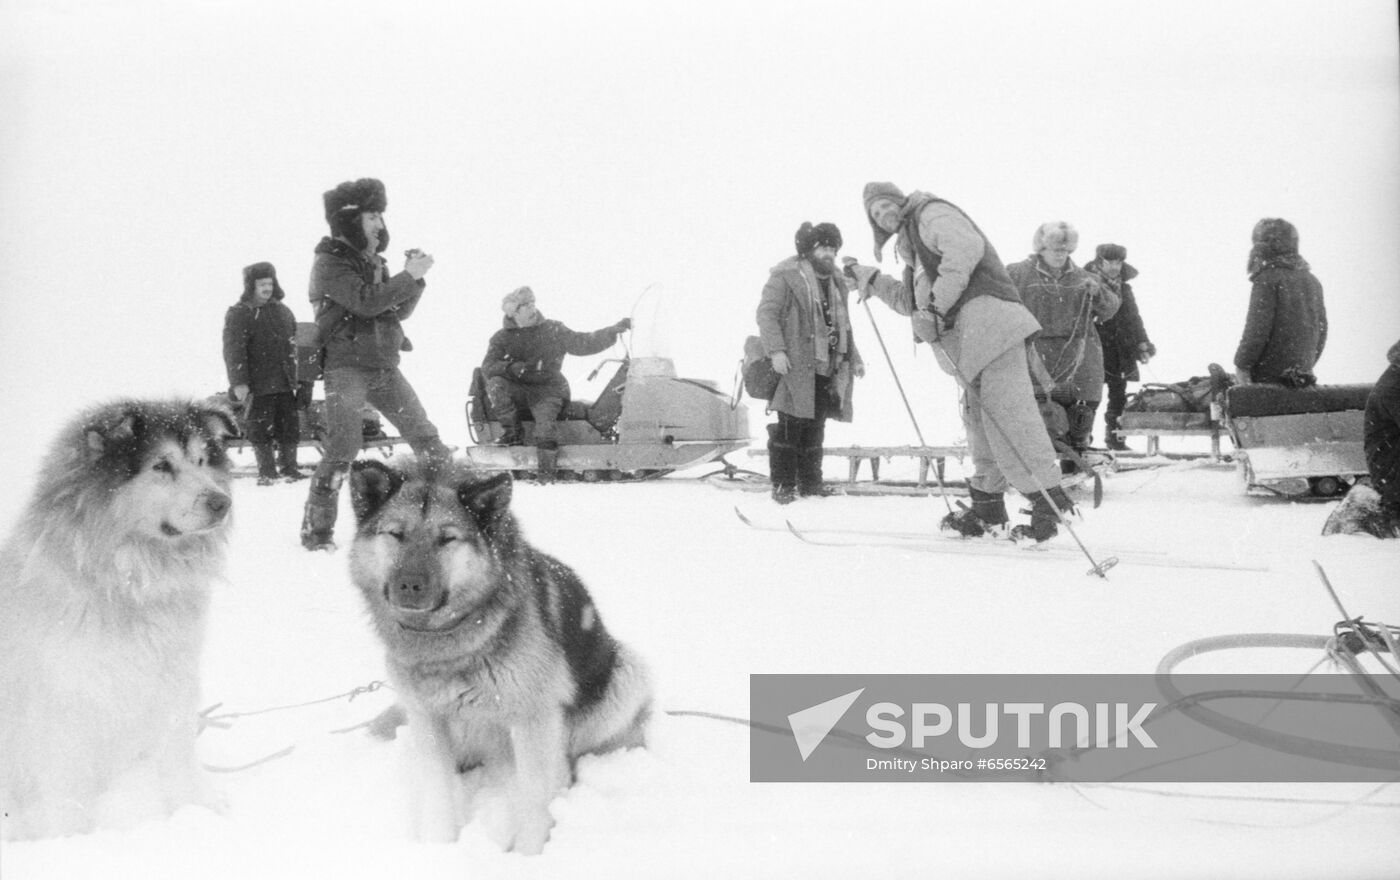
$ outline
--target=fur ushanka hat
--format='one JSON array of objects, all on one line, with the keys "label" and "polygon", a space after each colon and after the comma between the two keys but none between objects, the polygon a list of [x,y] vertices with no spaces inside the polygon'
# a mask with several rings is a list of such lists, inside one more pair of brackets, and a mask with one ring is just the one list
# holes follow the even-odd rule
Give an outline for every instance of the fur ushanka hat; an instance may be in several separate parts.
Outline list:
[{"label": "fur ushanka hat", "polygon": [[357,180],[343,182],[323,194],[325,216],[333,235],[355,240],[358,234],[356,220],[362,212],[383,212],[387,207],[387,197],[384,185],[379,179],[362,178]]},{"label": "fur ushanka hat", "polygon": [[512,313],[524,303],[535,303],[535,296],[531,288],[527,286],[523,286],[514,290],[503,298],[502,303],[502,311],[508,315]]},{"label": "fur ushanka hat", "polygon": [[839,250],[842,246],[842,237],[838,227],[831,223],[825,222],[815,225],[805,221],[796,233],[794,239],[796,251],[799,257],[805,257],[809,255],[818,247],[829,247]]},{"label": "fur ushanka hat", "polygon": [[1045,223],[1038,227],[1033,236],[1033,249],[1036,254],[1049,247],[1064,246],[1072,253],[1078,245],[1078,231],[1071,225],[1064,221],[1053,221]]},{"label": "fur ushanka hat", "polygon": [[277,279],[275,267],[271,262],[259,262],[244,267],[242,271],[243,277],[243,299],[251,302],[253,295],[253,288],[256,281],[265,278],[270,278],[273,282],[273,292],[271,298],[274,302],[284,300],[284,293]]},{"label": "fur ushanka hat", "polygon": [[1298,253],[1299,236],[1296,228],[1290,222],[1280,218],[1266,218],[1260,220],[1253,229],[1252,240],[1261,256],[1268,257]]},{"label": "fur ushanka hat", "polygon": [[1097,246],[1095,253],[1097,259],[1102,260],[1121,261],[1126,259],[1126,247],[1112,243],[1105,243]]}]

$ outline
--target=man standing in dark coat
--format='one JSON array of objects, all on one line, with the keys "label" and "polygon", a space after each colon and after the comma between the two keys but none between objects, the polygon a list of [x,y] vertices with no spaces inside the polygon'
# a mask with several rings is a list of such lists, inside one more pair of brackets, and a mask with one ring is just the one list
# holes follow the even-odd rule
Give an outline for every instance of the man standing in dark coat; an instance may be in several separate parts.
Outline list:
[{"label": "man standing in dark coat", "polygon": [[1299,236],[1295,227],[1285,219],[1267,218],[1258,222],[1253,231],[1253,244],[1248,262],[1249,277],[1253,284],[1246,323],[1234,360],[1237,384],[1272,383],[1295,387],[1308,387],[1316,382],[1313,367],[1324,349],[1328,328],[1322,287],[1298,251]]},{"label": "man standing in dark coat", "polygon": [[399,370],[400,351],[408,346],[400,323],[411,315],[425,288],[424,276],[433,265],[433,257],[415,249],[406,252],[405,270],[391,276],[382,254],[390,239],[381,214],[388,207],[384,186],[379,180],[368,178],[342,183],[323,195],[325,214],[331,233],[316,246],[309,293],[322,346],[327,425],[322,458],[311,481],[301,532],[302,545],[309,550],[334,550],[333,536],[340,487],[363,442],[361,408],[367,403],[376,408],[431,466],[450,460],[450,450],[445,446],[408,381]]},{"label": "man standing in dark coat", "polygon": [[[296,382],[296,320],[290,309],[283,303],[284,295],[271,262],[259,262],[243,268],[243,293],[238,303],[227,310],[223,333],[223,353],[233,402],[244,404],[248,437],[258,463],[258,485],[271,485],[280,474],[290,481],[304,479],[297,466],[297,448],[300,437],[295,398]],[[277,446],[277,458],[273,453],[274,441]]]},{"label": "man standing in dark coat", "polygon": [[619,334],[631,327],[630,318],[624,318],[609,326],[589,333],[575,332],[557,320],[546,320],[536,306],[533,291],[528,287],[520,287],[503,298],[503,327],[492,336],[482,366],[491,416],[500,423],[504,433],[498,442],[503,445],[523,445],[523,438],[518,411],[527,409],[534,423],[534,442],[537,450],[539,479],[543,482],[552,481],[557,469],[558,441],[557,418],[569,401],[571,390],[561,368],[565,355],[585,356],[602,352],[615,343]]},{"label": "man standing in dark coat", "polygon": [[1119,310],[1110,318],[1097,321],[1096,325],[1103,349],[1104,378],[1107,389],[1105,417],[1105,437],[1107,448],[1122,451],[1128,447],[1117,433],[1125,404],[1127,383],[1140,381],[1138,363],[1146,364],[1156,353],[1155,347],[1149,340],[1130,283],[1138,274],[1137,270],[1126,262],[1126,247],[1110,243],[1097,246],[1095,258],[1083,268],[1095,276],[1101,284],[1120,296]]}]

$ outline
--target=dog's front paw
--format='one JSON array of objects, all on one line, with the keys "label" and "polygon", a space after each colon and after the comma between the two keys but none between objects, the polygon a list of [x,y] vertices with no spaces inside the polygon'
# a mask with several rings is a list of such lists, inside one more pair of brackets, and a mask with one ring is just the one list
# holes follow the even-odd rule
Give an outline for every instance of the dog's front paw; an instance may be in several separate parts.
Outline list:
[{"label": "dog's front paw", "polygon": [[481,829],[490,840],[504,851],[519,853],[525,855],[536,855],[542,852],[553,824],[547,805],[529,806],[511,803],[507,796],[485,797],[479,801],[476,819]]}]

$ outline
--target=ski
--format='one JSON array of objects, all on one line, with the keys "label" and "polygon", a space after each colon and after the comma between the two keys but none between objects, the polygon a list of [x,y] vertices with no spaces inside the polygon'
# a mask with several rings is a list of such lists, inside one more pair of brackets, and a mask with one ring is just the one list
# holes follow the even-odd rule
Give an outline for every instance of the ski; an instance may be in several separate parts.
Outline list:
[{"label": "ski", "polygon": [[[869,547],[954,555],[997,556],[1021,560],[1048,559],[1083,560],[1082,552],[1072,545],[1042,544],[1024,547],[1007,541],[968,539],[913,532],[889,532],[831,527],[798,527],[786,518],[781,526],[759,522],[735,506],[734,511],[740,522],[760,531],[786,532],[805,543],[817,546],[858,548]],[[1267,567],[1186,558],[1152,550],[1135,550],[1118,553],[1099,563],[1104,571],[1118,564],[1193,569],[1261,572],[1270,571]]]}]

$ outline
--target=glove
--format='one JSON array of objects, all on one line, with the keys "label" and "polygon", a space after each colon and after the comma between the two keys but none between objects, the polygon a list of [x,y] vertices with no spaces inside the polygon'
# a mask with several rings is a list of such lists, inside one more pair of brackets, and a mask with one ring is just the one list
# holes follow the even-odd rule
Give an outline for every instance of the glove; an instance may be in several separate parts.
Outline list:
[{"label": "glove", "polygon": [[790,369],[790,362],[785,352],[775,352],[770,358],[775,372],[780,375],[786,375]]},{"label": "glove", "polygon": [[511,377],[518,380],[522,379],[528,370],[528,365],[523,362],[511,362],[506,369],[507,374]]},{"label": "glove", "polygon": [[620,333],[630,330],[632,326],[632,323],[629,316],[620,320],[613,325],[612,328],[615,332]]},{"label": "glove", "polygon": [[873,291],[870,285],[873,280],[879,273],[878,269],[861,265],[852,258],[844,259],[845,264],[843,272],[856,283],[858,292],[858,302],[863,302],[870,297]]}]

